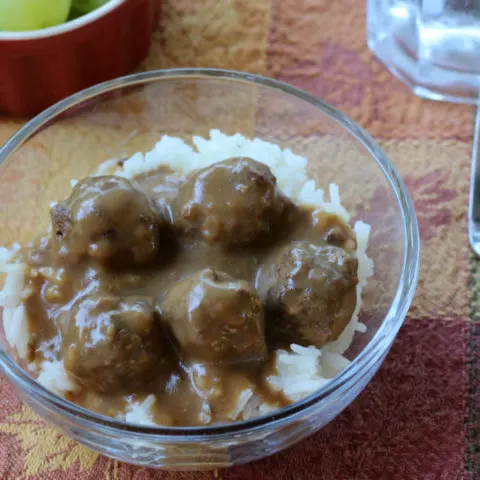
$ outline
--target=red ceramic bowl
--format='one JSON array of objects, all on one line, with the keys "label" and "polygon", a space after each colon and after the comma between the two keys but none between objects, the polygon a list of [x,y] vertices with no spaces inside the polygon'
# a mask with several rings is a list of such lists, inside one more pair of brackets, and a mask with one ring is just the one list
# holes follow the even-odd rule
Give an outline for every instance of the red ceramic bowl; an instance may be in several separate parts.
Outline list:
[{"label": "red ceramic bowl", "polygon": [[111,0],[105,5],[94,11],[77,19],[58,26],[35,31],[21,32],[0,32],[0,112],[18,116],[30,116],[35,114],[63,98],[92,85],[124,75],[136,67],[148,54],[153,30],[159,22],[161,0]]}]

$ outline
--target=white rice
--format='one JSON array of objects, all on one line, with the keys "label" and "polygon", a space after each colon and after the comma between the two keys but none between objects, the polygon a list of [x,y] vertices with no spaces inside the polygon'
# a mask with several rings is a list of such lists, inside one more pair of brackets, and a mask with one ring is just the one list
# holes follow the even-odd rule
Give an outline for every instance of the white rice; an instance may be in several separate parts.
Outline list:
[{"label": "white rice", "polygon": [[154,395],[150,395],[140,402],[132,402],[128,405],[127,410],[124,416],[119,417],[120,420],[124,420],[129,423],[146,426],[156,425],[154,418],[153,409],[157,401],[156,397]]},{"label": "white rice", "polygon": [[[124,162],[119,162],[115,159],[108,160],[99,166],[94,175],[114,174],[130,179],[164,165],[183,175],[231,157],[248,157],[263,163],[270,167],[277,179],[278,185],[284,193],[300,204],[317,206],[327,212],[336,214],[345,221],[350,221],[350,215],[341,204],[338,184],[329,184],[328,195],[307,176],[308,160],[276,145],[257,138],[250,140],[239,134],[228,136],[217,130],[211,130],[209,139],[193,136],[194,149],[179,138],[163,136],[151,151],[144,154],[139,152]],[[370,229],[369,225],[359,221],[354,226],[357,239],[357,256],[359,261],[357,295],[357,305],[351,320],[337,340],[320,348],[291,345],[290,351],[277,350],[275,360],[277,373],[268,377],[268,381],[272,388],[281,391],[292,401],[297,401],[319,389],[351,362],[342,355],[350,346],[356,332],[365,332],[366,326],[358,321],[362,291],[373,271],[373,263],[366,254]],[[0,294],[0,306],[4,307],[3,319],[7,340],[21,358],[26,358],[29,339],[28,325],[23,300],[28,293],[24,287],[25,265],[9,263],[18,246],[11,249],[0,248],[0,272],[7,273],[3,290]],[[68,376],[62,362],[45,362],[37,381],[57,394],[64,394],[77,388]],[[248,388],[240,393],[237,405],[230,415],[231,420],[250,418],[271,411],[276,407],[261,402],[252,389]],[[122,418],[129,423],[148,425],[154,424],[152,409],[157,399],[151,395],[141,402],[132,402]],[[71,180],[72,188],[77,181]]]},{"label": "white rice", "polygon": [[4,329],[6,338],[10,346],[16,350],[20,358],[24,359],[27,358],[28,352],[28,346],[30,335],[29,336],[28,322],[24,305],[21,304],[16,307],[11,308],[7,307],[4,307],[3,316]]},{"label": "white rice", "polygon": [[3,323],[5,335],[8,343],[12,348],[16,350],[20,358],[25,359],[28,353],[29,333],[27,317],[23,300],[28,295],[28,290],[25,286],[26,265],[19,263],[9,263],[14,256],[16,251],[20,248],[17,244],[10,249],[0,247],[0,273],[5,274],[4,286],[0,293],[0,307],[3,307]]},{"label": "white rice", "polygon": [[37,379],[38,382],[44,387],[59,395],[65,395],[66,393],[75,392],[79,388],[69,376],[64,367],[64,362],[63,361],[44,361],[42,365],[41,371]]},{"label": "white rice", "polygon": [[228,415],[229,419],[233,421],[237,420],[245,415],[245,409],[250,402],[251,402],[254,397],[254,388],[248,388],[239,393],[236,406]]}]

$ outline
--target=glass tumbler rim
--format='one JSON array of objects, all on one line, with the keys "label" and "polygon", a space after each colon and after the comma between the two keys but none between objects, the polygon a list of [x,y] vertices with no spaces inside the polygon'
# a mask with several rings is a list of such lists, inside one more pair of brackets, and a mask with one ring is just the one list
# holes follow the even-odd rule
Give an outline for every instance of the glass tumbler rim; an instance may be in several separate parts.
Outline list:
[{"label": "glass tumbler rim", "polygon": [[43,387],[30,376],[4,351],[0,350],[0,365],[9,378],[22,390],[28,393],[33,392],[38,400],[61,412],[64,416],[92,427],[150,439],[167,439],[172,442],[194,442],[209,441],[290,423],[301,417],[303,413],[331,395],[345,388],[368,370],[389,347],[401,326],[414,295],[419,272],[420,238],[414,207],[408,191],[395,166],[370,135],[344,113],[315,96],[283,82],[260,75],[229,70],[200,68],[181,68],[149,71],[126,76],[102,83],[75,94],[50,107],[32,119],[14,134],[0,149],[0,165],[32,136],[51,123],[65,111],[85,101],[114,90],[179,78],[220,79],[233,84],[239,82],[271,88],[304,101],[315,107],[332,119],[361,143],[382,171],[397,201],[401,215],[404,244],[403,262],[399,282],[395,296],[382,323],[371,340],[344,370],[324,386],[304,399],[282,409],[249,420],[203,427],[160,427],[133,425],[90,411],[56,395]]}]

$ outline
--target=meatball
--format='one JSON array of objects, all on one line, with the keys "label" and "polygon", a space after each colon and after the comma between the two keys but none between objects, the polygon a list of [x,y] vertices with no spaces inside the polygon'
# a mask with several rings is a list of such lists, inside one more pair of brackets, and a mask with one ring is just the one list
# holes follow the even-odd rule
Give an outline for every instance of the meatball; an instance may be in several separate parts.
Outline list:
[{"label": "meatball", "polygon": [[272,342],[295,343],[302,345],[314,345],[318,347],[337,338],[351,319],[356,305],[356,291],[358,262],[354,254],[334,245],[317,246],[303,241],[298,241],[290,244],[282,249],[261,268],[257,277],[257,288],[265,305],[267,340]]},{"label": "meatball", "polygon": [[276,185],[276,179],[266,165],[247,158],[233,158],[210,166],[194,173],[180,188],[173,207],[176,224],[186,231],[196,231],[208,244],[219,243],[227,246],[244,245],[251,245],[268,238],[278,223],[285,206],[286,200],[280,193]]},{"label": "meatball", "polygon": [[160,315],[155,309],[151,299],[143,297],[124,297],[94,295],[82,298],[75,304],[64,328],[63,337],[64,361],[67,372],[83,387],[102,393],[112,394],[134,392],[148,386],[152,380],[170,374],[167,345],[160,322]]},{"label": "meatball", "polygon": [[208,268],[188,277],[171,288],[165,298],[162,308],[163,318],[170,327],[176,342],[182,354],[189,358],[212,362],[234,363],[263,358],[265,352],[263,307],[254,289],[246,281],[238,281],[226,274]]},{"label": "meatball", "polygon": [[98,176],[84,179],[75,186],[69,198],[53,207],[51,213],[54,237],[54,248],[60,256],[76,262],[84,258],[90,258],[102,264],[116,263],[115,264],[141,265],[155,260],[159,249],[161,227],[166,228],[166,222],[152,201],[135,183],[123,178],[114,176]]}]

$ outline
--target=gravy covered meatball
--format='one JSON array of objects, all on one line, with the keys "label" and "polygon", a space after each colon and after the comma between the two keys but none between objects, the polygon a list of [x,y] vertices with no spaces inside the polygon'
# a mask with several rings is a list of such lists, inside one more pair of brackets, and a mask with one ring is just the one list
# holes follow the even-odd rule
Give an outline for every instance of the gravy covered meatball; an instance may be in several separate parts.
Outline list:
[{"label": "gravy covered meatball", "polygon": [[242,245],[251,245],[268,238],[277,223],[285,207],[285,199],[277,188],[275,178],[267,166],[247,158],[235,158],[216,163],[195,173],[180,187],[178,195],[174,203],[175,222],[186,231],[196,231],[208,243],[219,243],[227,246]]},{"label": "gravy covered meatball", "polygon": [[75,304],[65,325],[63,337],[64,361],[66,370],[81,386],[99,392],[108,393],[133,392],[148,386],[151,381],[169,373],[169,364],[165,340],[160,323],[160,315],[155,309],[151,299],[142,297],[129,297],[123,298],[97,295],[84,297]]},{"label": "gravy covered meatball", "polygon": [[254,289],[246,281],[238,281],[226,274],[208,268],[188,277],[170,289],[163,303],[162,312],[164,319],[169,325],[182,354],[190,358],[211,362],[216,361],[234,363],[263,358],[265,353],[264,330],[264,317],[262,305]]},{"label": "gravy covered meatball", "polygon": [[84,179],[75,186],[70,196],[65,201],[54,206],[51,211],[51,218],[53,226],[54,246],[59,255],[75,262],[83,258],[90,258],[100,263],[106,264],[114,262],[118,264],[139,265],[154,261],[158,254],[161,230],[167,228],[166,221],[162,220],[159,210],[145,193],[134,183],[124,178],[113,176],[98,176]]},{"label": "gravy covered meatball", "polygon": [[356,256],[339,247],[332,245],[317,246],[304,241],[297,241],[286,246],[262,267],[257,277],[257,288],[260,293],[260,297],[264,300],[267,320],[267,339],[279,340],[289,344],[294,343],[307,346],[312,345],[319,347],[337,338],[351,319],[356,305],[356,286],[358,282],[357,272],[358,264]]}]

